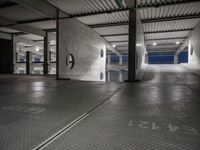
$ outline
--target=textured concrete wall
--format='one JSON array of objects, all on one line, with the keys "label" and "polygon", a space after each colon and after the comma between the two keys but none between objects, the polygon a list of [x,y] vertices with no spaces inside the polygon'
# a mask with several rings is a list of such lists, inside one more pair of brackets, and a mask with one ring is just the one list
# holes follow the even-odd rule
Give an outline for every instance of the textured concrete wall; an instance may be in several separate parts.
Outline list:
[{"label": "textured concrete wall", "polygon": [[[195,68],[196,68],[200,69],[200,21],[199,23],[192,32],[189,38],[189,44],[188,46],[189,50],[188,57],[188,61],[189,65],[191,65]],[[192,48],[193,50],[193,55],[192,52]]]},{"label": "textured concrete wall", "polygon": [[[95,32],[83,24],[78,21],[74,19],[67,19],[63,20],[60,20],[59,23],[59,33],[58,31],[59,37],[59,62],[58,60],[59,66],[59,78],[68,78],[80,80],[97,81],[105,81],[105,75],[106,53],[106,45],[101,37]],[[73,54],[75,62],[73,69],[70,70],[66,65],[66,57],[69,53]],[[103,50],[104,55],[102,58],[100,55],[100,51]],[[103,79],[100,79],[100,74],[102,73],[103,75]]]},{"label": "textured concrete wall", "polygon": [[144,33],[142,24],[140,18],[139,13],[137,13],[137,26],[136,30],[137,28],[136,43],[137,43],[136,48],[136,79],[141,79],[144,71],[145,61],[145,57],[146,47],[144,39]]}]

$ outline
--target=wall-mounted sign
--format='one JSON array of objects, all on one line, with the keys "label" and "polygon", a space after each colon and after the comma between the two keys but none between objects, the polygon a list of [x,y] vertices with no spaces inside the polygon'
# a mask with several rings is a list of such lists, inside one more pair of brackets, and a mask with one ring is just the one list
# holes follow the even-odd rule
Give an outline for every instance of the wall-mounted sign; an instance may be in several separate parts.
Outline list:
[{"label": "wall-mounted sign", "polygon": [[70,53],[69,53],[66,58],[66,65],[70,70],[73,69],[75,63],[74,58],[74,56]]}]

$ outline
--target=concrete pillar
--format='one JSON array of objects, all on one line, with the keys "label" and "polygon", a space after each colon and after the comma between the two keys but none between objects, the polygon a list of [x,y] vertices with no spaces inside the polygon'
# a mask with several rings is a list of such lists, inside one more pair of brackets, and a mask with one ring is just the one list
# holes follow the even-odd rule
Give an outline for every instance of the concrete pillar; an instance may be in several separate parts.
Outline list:
[{"label": "concrete pillar", "polygon": [[12,40],[13,48],[12,46],[13,50],[13,73],[17,73],[17,65],[16,67],[17,61],[17,36],[16,35],[12,35]]},{"label": "concrete pillar", "polygon": [[107,80],[109,83],[110,79],[110,70],[107,70]]},{"label": "concrete pillar", "polygon": [[49,71],[50,61],[50,41],[49,34],[50,33],[46,32],[46,36],[44,38],[44,56],[43,71],[44,75],[47,75]]},{"label": "concrete pillar", "polygon": [[32,58],[32,52],[28,51],[26,51],[26,74],[32,74],[33,72]]},{"label": "concrete pillar", "polygon": [[119,56],[119,65],[122,65],[123,63],[123,57],[121,56]]},{"label": "concrete pillar", "polygon": [[145,63],[149,64],[148,56],[148,52],[146,52],[145,55]]},{"label": "concrete pillar", "polygon": [[123,82],[123,74],[121,69],[119,72],[119,82]]},{"label": "concrete pillar", "polygon": [[178,54],[175,54],[174,57],[174,64],[178,64]]},{"label": "concrete pillar", "polygon": [[108,59],[107,64],[109,64],[110,66],[111,62],[111,55],[109,53],[107,56],[107,61]]},{"label": "concrete pillar", "polygon": [[136,33],[137,17],[136,4],[136,0],[132,1],[132,7],[129,11],[129,39],[128,46],[129,44],[128,53],[128,82],[134,82],[136,79],[136,57],[135,59],[136,55]]}]

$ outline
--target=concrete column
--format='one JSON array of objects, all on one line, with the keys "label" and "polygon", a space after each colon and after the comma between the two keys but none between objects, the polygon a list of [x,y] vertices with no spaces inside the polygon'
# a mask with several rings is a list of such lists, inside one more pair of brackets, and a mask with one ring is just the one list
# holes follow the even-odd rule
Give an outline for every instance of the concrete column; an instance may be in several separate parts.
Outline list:
[{"label": "concrete column", "polygon": [[119,56],[119,65],[122,65],[123,63],[123,57],[121,56]]},{"label": "concrete column", "polygon": [[123,74],[121,69],[119,72],[119,82],[123,82]]},{"label": "concrete column", "polygon": [[16,68],[17,60],[17,36],[16,35],[12,35],[12,40],[13,48],[12,46],[13,50],[13,73],[17,73],[17,66]]},{"label": "concrete column", "polygon": [[109,83],[110,79],[110,70],[108,70],[107,73],[107,80]]},{"label": "concrete column", "polygon": [[44,56],[43,71],[44,75],[47,75],[49,71],[50,61],[50,41],[49,34],[50,33],[46,32],[46,36],[44,38]]},{"label": "concrete column", "polygon": [[30,52],[28,51],[26,51],[26,74],[30,74]]},{"label": "concrete column", "polygon": [[107,56],[108,62],[107,62],[110,66],[111,62],[111,57],[109,53]]},{"label": "concrete column", "polygon": [[148,56],[148,52],[146,52],[145,55],[145,63],[149,64]]},{"label": "concrete column", "polygon": [[135,59],[136,55],[136,33],[137,17],[136,4],[136,0],[135,0],[133,1],[132,2],[132,7],[130,11],[129,9],[129,39],[128,46],[129,44],[128,48],[129,46],[128,53],[128,82],[134,82],[136,79],[136,57]]},{"label": "concrete column", "polygon": [[174,56],[174,64],[178,64],[178,55],[176,53]]},{"label": "concrete column", "polygon": [[32,52],[28,51],[26,51],[26,74],[32,74],[33,70],[32,59]]}]

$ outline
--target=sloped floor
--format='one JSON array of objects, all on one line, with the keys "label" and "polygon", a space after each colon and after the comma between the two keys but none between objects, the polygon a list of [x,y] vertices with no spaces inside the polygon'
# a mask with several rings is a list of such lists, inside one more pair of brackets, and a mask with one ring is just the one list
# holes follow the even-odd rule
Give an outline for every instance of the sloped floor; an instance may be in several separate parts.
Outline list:
[{"label": "sloped floor", "polygon": [[26,150],[30,149],[61,150],[200,150],[200,78],[194,73],[180,65],[148,65],[142,82],[130,84],[122,83],[83,82],[75,81],[57,81],[50,77],[27,77],[19,76],[1,77],[0,82],[0,147],[4,150]]}]

